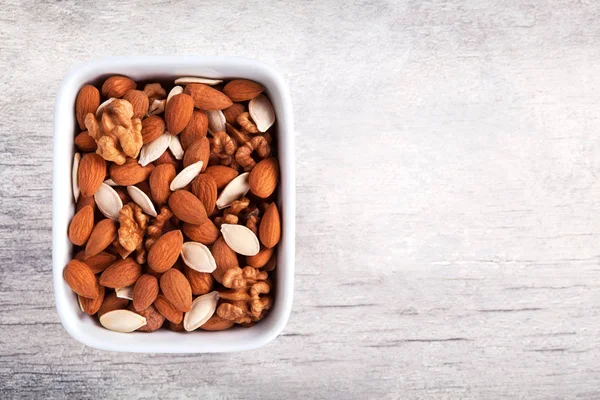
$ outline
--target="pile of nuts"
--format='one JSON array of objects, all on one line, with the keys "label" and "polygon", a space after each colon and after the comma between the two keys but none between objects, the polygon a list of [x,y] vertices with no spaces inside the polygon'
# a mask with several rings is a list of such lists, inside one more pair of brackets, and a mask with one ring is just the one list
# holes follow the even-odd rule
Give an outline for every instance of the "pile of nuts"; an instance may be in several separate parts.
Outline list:
[{"label": "pile of nuts", "polygon": [[192,77],[178,78],[173,88],[152,82],[142,86],[126,76],[113,76],[105,80],[100,90],[89,84],[80,89],[74,108],[80,132],[75,137],[77,152],[74,157],[72,178],[76,212],[69,226],[68,236],[74,247],[73,258],[63,271],[64,280],[78,296],[81,310],[92,316],[96,315],[104,328],[120,332],[153,332],[164,326],[178,332],[200,329],[214,331],[229,329],[235,324],[248,327],[263,319],[273,303],[273,285],[270,275],[276,266],[275,249],[281,237],[280,216],[274,199],[279,178],[274,129],[275,113],[262,85],[246,79],[220,80]]}]

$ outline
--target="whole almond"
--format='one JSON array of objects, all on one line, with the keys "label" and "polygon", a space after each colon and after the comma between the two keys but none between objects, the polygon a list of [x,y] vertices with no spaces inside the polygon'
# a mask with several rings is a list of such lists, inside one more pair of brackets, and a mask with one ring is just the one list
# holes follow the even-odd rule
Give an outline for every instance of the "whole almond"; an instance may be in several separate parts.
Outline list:
[{"label": "whole almond", "polygon": [[[115,262],[116,256],[112,254],[105,252],[101,252],[91,257],[87,258],[83,260],[91,269],[94,274],[100,273],[104,271],[109,266]],[[85,256],[85,252],[83,250],[82,255]]]},{"label": "whole almond", "polygon": [[124,76],[112,76],[106,80],[102,86],[102,95],[107,98],[122,98],[128,90],[132,89],[136,89],[137,86],[135,82],[129,78]]},{"label": "whole almond", "polygon": [[117,235],[117,225],[116,221],[109,219],[103,219],[95,225],[86,244],[85,253],[86,258],[92,257],[107,248],[115,239]]},{"label": "whole almond", "polygon": [[95,141],[89,134],[87,130],[85,130],[77,135],[74,140],[75,145],[80,151],[87,152],[95,152],[97,148],[97,145]]},{"label": "whole almond", "polygon": [[178,310],[163,294],[159,294],[156,299],[153,305],[159,312],[163,316],[172,323],[177,324],[181,323],[183,319],[183,312]]},{"label": "whole almond", "polygon": [[244,79],[234,79],[229,82],[223,87],[223,91],[232,101],[236,102],[240,102],[250,100],[256,97],[264,91],[264,87],[260,84],[250,80]]},{"label": "whole almond", "polygon": [[224,237],[219,237],[215,242],[212,247],[211,251],[215,260],[216,266],[217,264],[217,269],[212,273],[214,278],[220,283],[222,283],[223,277],[226,271],[230,269],[235,267],[239,267],[237,256],[235,252],[227,245],[223,238]]},{"label": "whole almond", "polygon": [[179,257],[183,243],[183,236],[180,230],[175,230],[166,233],[159,237],[159,238],[152,246],[148,252],[147,259],[148,266],[156,272],[164,272],[173,266]]},{"label": "whole almond", "polygon": [[183,92],[172,97],[167,103],[165,113],[166,128],[170,134],[175,135],[179,134],[184,129],[191,119],[194,109],[194,103],[191,97]]},{"label": "whole almond", "polygon": [[214,314],[207,322],[200,326],[200,329],[208,331],[220,331],[225,330],[231,328],[234,324],[234,322],[223,318],[218,316],[219,315]]},{"label": "whole almond", "polygon": [[134,286],[133,293],[133,305],[136,311],[141,311],[151,306],[154,302],[159,292],[159,287],[157,278],[148,274],[144,274],[138,278]]},{"label": "whole almond", "polygon": [[211,291],[214,284],[214,280],[211,273],[199,272],[194,270],[187,266],[184,267],[184,273],[188,280],[189,281],[193,296],[194,295],[202,295],[207,293]]},{"label": "whole almond", "polygon": [[281,235],[281,225],[279,212],[275,203],[271,203],[267,208],[260,223],[259,230],[259,238],[263,245],[268,248],[272,248],[279,242]]},{"label": "whole almond", "polygon": [[106,162],[100,155],[93,153],[86,153],[80,160],[78,172],[78,181],[82,197],[88,197],[94,195],[104,180],[106,175]]},{"label": "whole almond", "polygon": [[63,277],[66,282],[73,291],[80,296],[93,299],[98,297],[99,293],[99,286],[96,277],[88,265],[81,261],[77,260],[71,260],[67,265],[63,271]]},{"label": "whole almond", "polygon": [[184,92],[191,96],[195,107],[202,110],[222,110],[232,105],[232,100],[223,93],[209,86],[198,83],[191,83],[186,85]]},{"label": "whole almond", "polygon": [[224,187],[236,177],[240,174],[234,169],[230,167],[219,165],[215,165],[213,166],[208,166],[204,172],[206,174],[211,176],[215,179],[218,189],[222,189]]},{"label": "whole almond", "polygon": [[134,114],[133,117],[141,119],[146,116],[149,106],[149,100],[147,95],[143,91],[131,89],[124,93],[123,99],[129,101],[133,107]]},{"label": "whole almond", "polygon": [[88,315],[92,315],[96,314],[102,305],[104,300],[105,293],[105,289],[103,286],[99,286],[99,295],[95,298],[92,299],[79,296],[79,301],[82,308]]},{"label": "whole almond", "polygon": [[156,308],[151,305],[143,310],[136,310],[142,317],[146,318],[146,325],[143,326],[137,329],[137,331],[142,332],[153,332],[161,328],[165,321],[165,317],[156,310]]},{"label": "whole almond", "polygon": [[277,159],[272,157],[262,160],[254,166],[249,175],[249,183],[251,192],[261,198],[267,198],[274,192],[277,186],[279,178],[279,169]]},{"label": "whole almond", "polygon": [[99,281],[102,286],[113,288],[119,288],[131,285],[135,283],[142,273],[142,268],[133,258],[127,258],[126,259],[120,260],[110,265],[101,275]]},{"label": "whole almond", "polygon": [[124,186],[131,186],[146,180],[150,175],[155,167],[152,163],[145,166],[140,165],[136,159],[128,157],[124,165],[112,164],[110,168],[110,177],[117,185]]},{"label": "whole almond", "polygon": [[81,88],[77,96],[75,108],[76,112],[76,118],[79,125],[80,129],[85,129],[85,118],[88,113],[95,113],[97,108],[100,104],[100,94],[97,88],[91,85],[86,85]]},{"label": "whole almond", "polygon": [[192,291],[188,280],[178,269],[171,268],[162,275],[160,279],[160,288],[167,300],[179,311],[186,312],[190,310],[192,305]]},{"label": "whole almond", "polygon": [[94,209],[90,206],[86,206],[76,213],[69,226],[68,235],[72,243],[78,246],[84,245],[91,233],[94,226]]},{"label": "whole almond", "polygon": [[203,165],[201,171],[206,170],[208,162],[210,155],[210,144],[209,139],[205,137],[197,140],[190,146],[186,150],[184,155],[183,162],[184,168],[199,161],[203,161]]},{"label": "whole almond", "polygon": [[219,231],[212,221],[208,217],[205,221],[200,224],[195,225],[195,224],[184,223],[182,227],[183,233],[190,239],[197,242],[207,245],[213,244],[219,236]]},{"label": "whole almond", "polygon": [[112,293],[105,294],[103,302],[100,308],[97,313],[98,317],[99,317],[108,312],[120,309],[126,309],[130,301],[127,299],[117,297],[115,292],[110,292]]},{"label": "whole almond", "polygon": [[246,111],[245,107],[243,104],[237,103],[233,103],[231,106],[223,110],[222,110],[224,115],[226,119],[226,122],[230,124],[235,124],[239,115]]},{"label": "whole almond", "polygon": [[177,190],[171,194],[168,200],[169,207],[175,216],[181,220],[193,224],[200,224],[207,219],[207,214],[203,204],[197,197],[190,192],[185,190]]},{"label": "whole almond", "polygon": [[166,126],[164,120],[160,116],[156,115],[152,115],[142,120],[142,139],[144,144],[149,143],[157,139],[165,132]]},{"label": "whole almond", "polygon": [[161,165],[164,164],[170,164],[177,168],[178,169],[180,169],[182,165],[182,162],[178,161],[173,155],[170,150],[165,150],[160,157],[153,162],[155,166]]},{"label": "whole almond", "polygon": [[197,140],[206,137],[208,129],[208,120],[207,115],[204,111],[198,110],[194,110],[193,114],[185,129],[181,132],[180,137],[181,144],[184,150],[187,150],[188,147]]},{"label": "whole almond", "polygon": [[171,164],[162,164],[154,168],[149,178],[149,184],[151,192],[151,198],[158,206],[165,204],[171,194],[170,185],[176,174],[175,167]]},{"label": "whole almond", "polygon": [[78,212],[83,208],[88,205],[92,207],[95,211],[96,210],[96,206],[94,196],[84,197],[80,196],[76,204],[76,212]]},{"label": "whole almond", "polygon": [[246,263],[250,266],[256,268],[260,268],[266,265],[268,261],[269,261],[273,254],[273,248],[261,247],[260,251],[256,255],[252,256],[246,256]]},{"label": "whole almond", "polygon": [[208,215],[212,214],[214,210],[217,197],[217,185],[216,181],[213,176],[205,174],[200,174],[192,181],[191,186],[191,190],[194,195],[202,202]]}]

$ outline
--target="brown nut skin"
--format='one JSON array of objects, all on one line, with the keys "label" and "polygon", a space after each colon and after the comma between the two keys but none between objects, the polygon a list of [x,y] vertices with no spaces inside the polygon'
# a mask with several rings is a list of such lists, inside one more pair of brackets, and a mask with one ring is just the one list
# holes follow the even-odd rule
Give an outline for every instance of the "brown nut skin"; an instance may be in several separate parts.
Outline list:
[{"label": "brown nut skin", "polygon": [[222,318],[215,314],[204,324],[199,328],[207,331],[219,331],[226,330],[230,328],[234,325],[234,322]]},{"label": "brown nut skin", "polygon": [[78,246],[84,245],[88,239],[94,226],[94,209],[89,205],[84,207],[75,214],[69,226],[68,235],[72,243]]},{"label": "brown nut skin", "polygon": [[193,241],[199,242],[203,244],[208,245],[212,244],[216,241],[219,236],[219,231],[215,225],[211,220],[207,218],[203,223],[197,225],[186,223],[182,224],[182,229],[184,233],[187,237]]},{"label": "brown nut skin", "polygon": [[196,141],[207,136],[208,126],[208,119],[207,115],[204,111],[198,110],[194,110],[193,114],[190,120],[185,128],[180,134],[180,141],[183,149],[186,150]]},{"label": "brown nut skin", "polygon": [[162,315],[168,320],[174,324],[178,324],[182,322],[183,318],[183,313],[175,308],[163,294],[159,294],[153,305],[158,311]]},{"label": "brown nut skin", "polygon": [[132,89],[136,89],[137,85],[134,81],[127,77],[123,76],[112,76],[106,80],[102,86],[102,95],[107,98],[122,98],[128,90]]},{"label": "brown nut skin", "polygon": [[170,196],[168,200],[169,207],[175,216],[181,220],[193,224],[201,224],[208,218],[203,203],[192,193],[186,190],[181,189],[173,192]]},{"label": "brown nut skin", "polygon": [[95,113],[97,108],[100,104],[100,94],[97,88],[91,85],[86,85],[81,88],[77,96],[75,108],[76,110],[76,118],[80,129],[85,129],[85,116],[89,113]]},{"label": "brown nut skin", "polygon": [[126,309],[129,303],[129,299],[118,298],[113,290],[112,292],[105,294],[103,302],[100,308],[97,313],[97,316],[100,317],[107,312],[112,311],[119,309]]},{"label": "brown nut skin", "polygon": [[171,164],[167,163],[156,166],[150,175],[149,182],[152,200],[159,206],[164,205],[168,200],[171,194],[170,185],[176,174],[176,168]]},{"label": "brown nut skin", "polygon": [[148,307],[140,311],[134,309],[133,304],[128,307],[132,311],[137,313],[142,316],[146,318],[147,324],[137,329],[137,331],[142,332],[152,332],[156,331],[161,328],[165,321],[165,317],[156,310],[156,308],[151,305]]},{"label": "brown nut skin", "polygon": [[97,254],[104,250],[114,241],[117,236],[117,223],[114,221],[109,219],[105,219],[98,222],[94,227],[87,242],[85,250],[85,257],[88,258]]},{"label": "brown nut skin", "polygon": [[191,289],[193,295],[201,295],[209,293],[212,289],[214,285],[214,279],[210,273],[205,273],[196,271],[192,269],[185,265],[184,269],[184,273],[190,284]]},{"label": "brown nut skin", "polygon": [[124,93],[123,98],[131,103],[133,108],[134,114],[134,118],[142,119],[147,114],[149,106],[149,102],[148,97],[143,91],[131,89]]},{"label": "brown nut skin", "polygon": [[136,311],[141,311],[151,306],[157,298],[159,291],[158,279],[150,274],[144,274],[138,278],[134,286],[133,293],[133,306]]},{"label": "brown nut skin", "polygon": [[99,286],[99,294],[96,298],[92,299],[83,297],[78,295],[78,300],[84,312],[85,312],[89,315],[93,315],[97,313],[103,303],[105,294],[105,289],[103,286]]},{"label": "brown nut skin", "polygon": [[63,277],[66,282],[73,291],[80,296],[93,299],[98,297],[99,293],[99,286],[95,276],[88,265],[81,261],[73,259],[69,262],[63,271]]},{"label": "brown nut skin", "polygon": [[106,163],[104,159],[97,154],[93,153],[86,153],[81,159],[78,171],[78,181],[80,186],[81,196],[86,197],[93,196],[102,184],[106,175]]},{"label": "brown nut skin", "polygon": [[160,279],[160,288],[167,300],[178,310],[183,312],[187,312],[191,309],[192,303],[192,290],[188,281],[184,274],[174,268],[172,268],[163,273]]},{"label": "brown nut skin", "polygon": [[155,140],[163,134],[165,133],[166,127],[164,120],[160,116],[156,115],[152,115],[142,120],[142,139],[144,144],[150,143]]},{"label": "brown nut skin", "polygon": [[166,271],[174,265],[180,255],[183,242],[183,236],[181,230],[175,230],[166,233],[159,237],[152,245],[148,253],[147,260],[148,266],[156,272],[162,273]]},{"label": "brown nut skin", "polygon": [[154,164],[149,164],[145,166],[140,165],[136,159],[128,157],[125,163],[121,165],[116,164],[112,164],[109,170],[111,179],[118,185],[123,186],[132,186],[144,181],[148,178],[154,169]]},{"label": "brown nut skin", "polygon": [[95,141],[89,134],[87,130],[85,130],[77,135],[74,140],[74,143],[79,150],[83,152],[95,152],[97,148],[97,145]]}]

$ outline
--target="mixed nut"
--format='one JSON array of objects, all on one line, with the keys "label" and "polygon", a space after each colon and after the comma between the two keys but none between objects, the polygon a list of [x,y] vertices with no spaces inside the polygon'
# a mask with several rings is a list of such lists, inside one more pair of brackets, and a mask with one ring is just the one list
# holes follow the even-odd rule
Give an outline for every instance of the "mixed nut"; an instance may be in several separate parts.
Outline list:
[{"label": "mixed nut", "polygon": [[262,85],[246,79],[220,80],[192,77],[178,78],[171,88],[157,82],[148,82],[143,87],[126,76],[112,76],[104,81],[100,90],[91,84],[82,87],[76,99],[75,110],[79,131],[75,137],[77,152],[74,156],[72,178],[76,211],[67,232],[74,247],[73,258],[63,270],[64,279],[78,297],[81,311],[97,316],[104,328],[120,332],[153,332],[164,326],[178,332],[200,329],[214,331],[229,329],[236,324],[248,327],[263,319],[273,303],[272,275],[276,265],[275,249],[281,237],[280,216],[274,200],[279,178],[274,129],[275,113]]}]

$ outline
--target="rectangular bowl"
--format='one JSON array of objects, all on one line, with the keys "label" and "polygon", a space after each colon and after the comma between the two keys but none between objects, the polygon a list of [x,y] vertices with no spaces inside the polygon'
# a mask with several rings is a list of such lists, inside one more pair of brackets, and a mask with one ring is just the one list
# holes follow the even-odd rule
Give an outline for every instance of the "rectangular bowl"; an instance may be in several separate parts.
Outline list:
[{"label": "rectangular bowl", "polygon": [[[64,328],[73,338],[86,345],[99,349],[112,351],[162,353],[200,353],[240,351],[260,347],[274,339],[283,330],[291,311],[293,296],[295,257],[295,166],[293,120],[290,95],[281,74],[272,67],[252,59],[233,57],[166,56],[162,57],[112,57],[95,60],[77,66],[64,79],[56,97],[54,121],[53,216],[53,272],[56,307]],[[74,109],[76,97],[80,88],[87,83],[96,83],[112,75],[124,75],[136,80],[161,80],[187,76],[195,76],[211,78],[246,78],[263,84],[276,112],[277,143],[281,177],[278,204],[282,220],[282,237],[278,247],[274,305],[264,320],[249,328],[237,328],[218,332],[196,331],[185,334],[162,330],[151,333],[118,333],[103,328],[95,319],[80,311],[76,296],[63,280],[63,269],[72,257],[72,247],[67,234],[69,224],[74,212],[71,177],[76,121]]]}]

